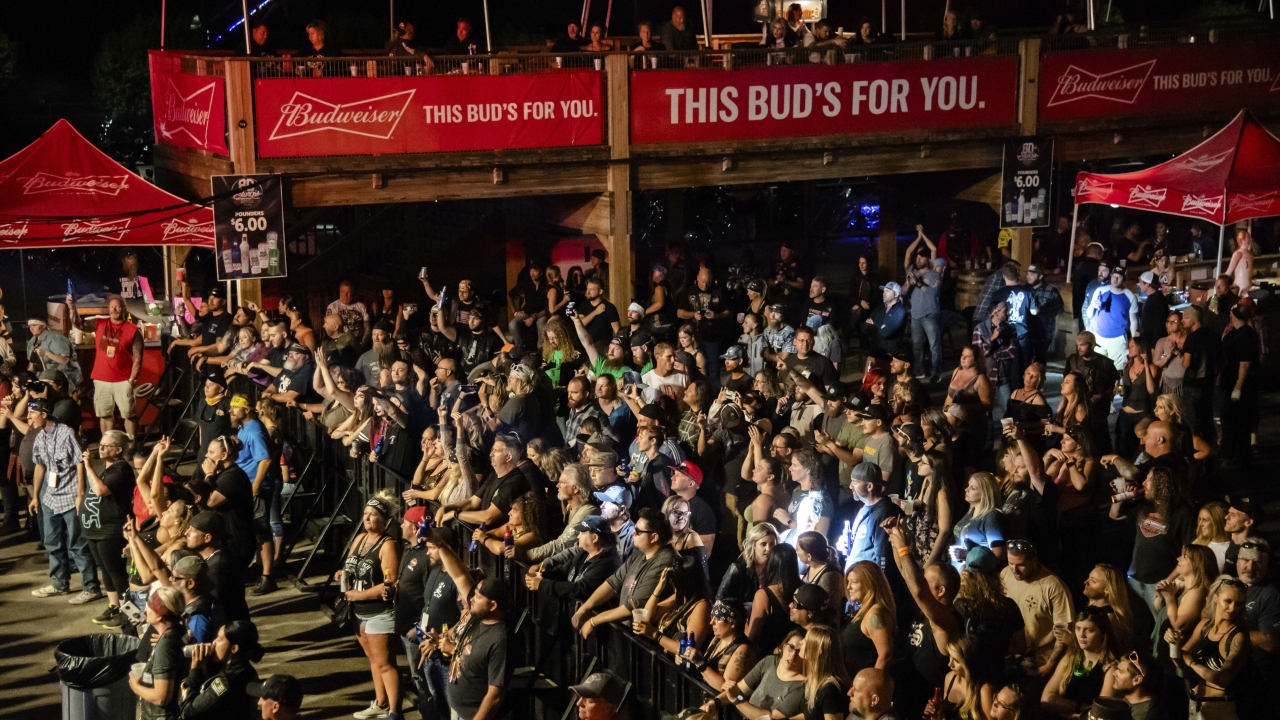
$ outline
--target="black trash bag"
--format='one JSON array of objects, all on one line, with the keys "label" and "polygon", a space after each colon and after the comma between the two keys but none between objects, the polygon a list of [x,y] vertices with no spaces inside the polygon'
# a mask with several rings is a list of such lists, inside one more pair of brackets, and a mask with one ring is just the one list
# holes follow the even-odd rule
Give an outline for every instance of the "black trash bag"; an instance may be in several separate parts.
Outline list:
[{"label": "black trash bag", "polygon": [[128,674],[136,660],[139,638],[116,634],[95,634],[69,639],[62,642],[55,649],[56,672],[62,682],[75,689],[86,689],[104,687],[113,683]]}]

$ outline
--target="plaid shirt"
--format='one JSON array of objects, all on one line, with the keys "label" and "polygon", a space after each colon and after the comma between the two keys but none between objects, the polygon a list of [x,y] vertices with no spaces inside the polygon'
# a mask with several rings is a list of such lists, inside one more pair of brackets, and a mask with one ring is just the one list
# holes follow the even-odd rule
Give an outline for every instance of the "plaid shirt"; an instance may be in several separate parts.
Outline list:
[{"label": "plaid shirt", "polygon": [[679,421],[677,434],[680,441],[696,449],[700,434],[699,415],[691,411],[684,412]]},{"label": "plaid shirt", "polygon": [[577,437],[580,433],[582,424],[590,417],[595,417],[600,421],[601,427],[606,429],[610,427],[609,421],[597,404],[594,399],[583,407],[578,409],[570,409],[565,420],[565,428],[564,437],[567,445],[571,448],[577,448],[580,443]]},{"label": "plaid shirt", "polygon": [[78,487],[76,468],[81,456],[81,450],[73,430],[68,426],[48,420],[46,426],[36,437],[33,450],[33,463],[46,469],[41,487],[41,502],[47,511],[60,514],[74,509]]},{"label": "plaid shirt", "polygon": [[989,320],[984,320],[975,327],[972,337],[972,342],[983,350],[986,360],[988,378],[993,386],[1009,385],[1014,382],[1018,363],[1020,346],[1017,342],[1016,333],[1013,327],[1007,323],[1000,325],[1000,335],[994,340],[990,339],[995,330]]},{"label": "plaid shirt", "polygon": [[1001,270],[998,266],[995,271],[990,275],[980,291],[973,317],[977,319],[984,319],[989,317],[997,292],[1005,287],[1005,281]]}]

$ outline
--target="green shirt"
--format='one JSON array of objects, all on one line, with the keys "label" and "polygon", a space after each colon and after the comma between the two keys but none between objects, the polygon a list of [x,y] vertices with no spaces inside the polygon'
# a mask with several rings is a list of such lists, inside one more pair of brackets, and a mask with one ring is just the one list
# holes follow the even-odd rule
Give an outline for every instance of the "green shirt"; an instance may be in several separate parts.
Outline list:
[{"label": "green shirt", "polygon": [[[838,435],[835,439],[836,444],[843,449],[851,451],[856,448],[861,447],[866,436],[862,430],[860,422],[846,422],[840,430]],[[839,484],[843,486],[849,482],[852,466],[842,460],[839,464]]]},{"label": "green shirt", "polygon": [[630,367],[626,365],[614,368],[605,367],[606,357],[602,355],[598,355],[595,362],[592,364],[590,369],[593,376],[597,378],[605,374],[613,376],[616,380],[621,381],[624,373],[630,371]]}]

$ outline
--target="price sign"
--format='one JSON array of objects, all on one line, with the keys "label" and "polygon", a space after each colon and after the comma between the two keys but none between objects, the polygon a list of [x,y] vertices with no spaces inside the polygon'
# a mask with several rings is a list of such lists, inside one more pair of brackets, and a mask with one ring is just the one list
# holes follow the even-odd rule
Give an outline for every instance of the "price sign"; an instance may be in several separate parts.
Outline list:
[{"label": "price sign", "polygon": [[280,176],[265,174],[212,176],[212,187],[216,242],[218,281],[283,277],[287,276],[287,257],[284,230],[283,200]]},{"label": "price sign", "polygon": [[1052,171],[1053,140],[1024,139],[1004,144],[1001,203],[1001,228],[1011,228],[1044,227],[1050,224],[1050,207]]}]

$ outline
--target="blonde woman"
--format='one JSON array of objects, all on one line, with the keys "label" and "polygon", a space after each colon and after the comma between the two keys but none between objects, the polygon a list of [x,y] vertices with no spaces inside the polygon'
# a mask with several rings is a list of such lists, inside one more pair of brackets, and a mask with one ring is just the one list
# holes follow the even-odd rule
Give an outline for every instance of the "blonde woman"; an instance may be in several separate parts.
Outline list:
[{"label": "blonde woman", "polygon": [[741,554],[730,566],[723,576],[715,597],[730,602],[744,603],[751,600],[758,589],[762,587],[765,567],[772,552],[778,541],[778,533],[775,527],[768,523],[757,523],[748,530],[742,544],[743,550]]},{"label": "blonde woman", "polygon": [[861,561],[854,564],[846,574],[846,596],[851,615],[840,637],[843,656],[843,664],[851,675],[855,675],[863,669],[873,667],[887,672],[893,657],[893,640],[896,628],[896,609],[893,596],[883,570],[872,561]]},{"label": "blonde woman", "polygon": [[1125,575],[1109,564],[1099,564],[1093,568],[1084,583],[1083,592],[1090,607],[1108,609],[1111,614],[1112,628],[1116,638],[1118,651],[1126,652],[1140,648],[1145,651],[1150,649],[1152,623],[1144,602],[1141,612],[1144,617],[1140,620],[1136,616],[1129,597],[1130,590]]},{"label": "blonde woman", "polygon": [[1041,708],[1049,717],[1075,718],[1088,709],[1100,694],[1108,672],[1116,664],[1117,656],[1115,642],[1107,612],[1099,608],[1087,607],[1077,613],[1073,628],[1076,642],[1068,644],[1067,652],[1060,660],[1041,697]]},{"label": "blonde woman", "polygon": [[1238,675],[1248,661],[1250,653],[1249,634],[1244,620],[1246,587],[1241,581],[1229,576],[1220,576],[1211,586],[1203,617],[1191,633],[1181,633],[1172,628],[1166,630],[1163,640],[1180,648],[1174,663],[1194,685],[1193,702],[1192,720],[1203,720],[1210,715],[1201,711],[1203,699],[1220,698],[1214,705],[1222,712],[1211,717],[1235,718],[1234,701],[1230,700]]},{"label": "blonde woman", "polygon": [[1209,456],[1212,449],[1208,442],[1194,433],[1188,421],[1184,402],[1179,395],[1166,393],[1157,397],[1153,413],[1158,420],[1168,423],[1174,428],[1175,447],[1175,451],[1184,456],[1191,455],[1198,461],[1205,461]]},{"label": "blonde woman", "polygon": [[1213,501],[1204,505],[1198,512],[1196,535],[1193,544],[1207,547],[1214,553],[1218,568],[1225,568],[1225,553],[1230,544],[1230,539],[1225,530],[1225,521],[1228,508],[1227,503],[1220,501]]},{"label": "blonde woman", "polygon": [[544,331],[545,339],[542,346],[542,358],[546,374],[554,387],[564,387],[574,375],[578,367],[582,365],[582,361],[573,341],[574,333],[565,319],[559,316],[552,316],[546,322]]},{"label": "blonde woman", "polygon": [[1209,588],[1219,574],[1219,567],[1212,551],[1204,546],[1191,544],[1184,546],[1172,576],[1156,584],[1155,607],[1166,607],[1170,626],[1183,635],[1189,633],[1200,619],[1204,609]]},{"label": "blonde woman", "polygon": [[1001,505],[1001,497],[996,479],[991,473],[982,472],[971,475],[963,493],[964,501],[969,504],[969,510],[957,523],[953,530],[952,562],[960,570],[968,547],[981,546],[989,549],[999,559],[1003,560],[1005,553],[1005,524],[1003,515],[999,509]]},{"label": "blonde woman", "polygon": [[818,720],[844,720],[848,711],[848,700],[845,689],[849,686],[850,680],[839,651],[839,639],[834,629],[824,625],[813,625],[806,634],[802,654],[805,679],[805,703],[804,718]]},{"label": "blonde woman", "polygon": [[965,635],[947,646],[948,663],[949,671],[944,679],[942,707],[936,707],[931,699],[926,706],[925,713],[926,717],[936,717],[935,713],[942,712],[942,717],[964,720],[984,720],[990,717],[998,687],[999,677],[997,672],[986,659],[976,635]]}]

